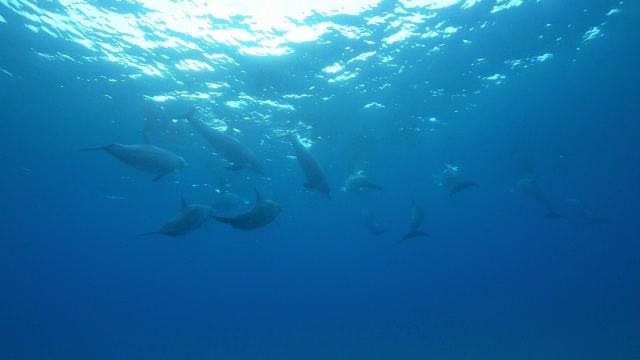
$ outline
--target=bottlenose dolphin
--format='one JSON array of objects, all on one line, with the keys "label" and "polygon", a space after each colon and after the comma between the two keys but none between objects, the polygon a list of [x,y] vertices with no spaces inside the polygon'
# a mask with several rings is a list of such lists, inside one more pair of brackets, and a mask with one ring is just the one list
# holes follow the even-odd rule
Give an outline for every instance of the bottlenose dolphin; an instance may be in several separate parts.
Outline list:
[{"label": "bottlenose dolphin", "polygon": [[457,193],[463,190],[480,185],[476,182],[466,181],[460,180],[458,175],[459,167],[446,164],[446,169],[442,172],[441,177],[440,184],[445,187],[449,188],[449,196],[452,196]]},{"label": "bottlenose dolphin", "polygon": [[372,182],[368,176],[364,175],[362,171],[358,171],[347,178],[345,182],[344,191],[352,193],[358,195],[361,190],[367,188],[379,190],[382,190],[381,186]]},{"label": "bottlenose dolphin", "polygon": [[330,191],[330,187],[321,168],[315,158],[301,142],[291,133],[285,135],[290,141],[293,147],[297,159],[308,181],[304,183],[304,187],[310,189],[316,189],[331,201]]},{"label": "bottlenose dolphin", "polygon": [[160,234],[175,237],[186,234],[204,225],[209,219],[213,211],[213,210],[210,206],[194,204],[187,204],[184,198],[181,198],[181,209],[176,216],[169,220],[160,230],[138,235],[141,236]]},{"label": "bottlenose dolphin", "polygon": [[275,220],[281,209],[279,204],[270,200],[264,200],[261,196],[259,192],[255,189],[256,197],[256,203],[250,210],[233,218],[223,217],[217,216],[212,214],[211,217],[223,223],[228,224],[235,228],[245,230],[253,230],[267,225]]},{"label": "bottlenose dolphin", "polygon": [[516,185],[516,190],[521,193],[538,202],[547,208],[547,212],[544,217],[544,219],[562,218],[562,216],[557,212],[553,209],[550,202],[542,190],[539,183],[536,179],[527,178],[523,178],[518,181]]},{"label": "bottlenose dolphin", "polygon": [[369,231],[370,235],[379,235],[388,232],[389,230],[388,228],[384,228],[379,225],[373,218],[373,214],[369,211],[364,211],[363,214],[363,222],[365,226]]},{"label": "bottlenose dolphin", "polygon": [[222,211],[227,212],[238,211],[242,209],[242,208],[249,203],[236,194],[225,191],[217,193],[215,198],[210,204],[213,209],[217,211]]},{"label": "bottlenose dolphin", "polygon": [[266,176],[262,165],[257,157],[249,148],[234,137],[224,132],[216,130],[194,116],[196,111],[191,111],[178,117],[185,118],[209,144],[225,158],[231,165],[225,168],[229,170],[236,171],[244,168],[248,168],[259,174]]},{"label": "bottlenose dolphin", "polygon": [[82,149],[78,151],[90,151],[103,150],[119,159],[121,161],[138,169],[139,170],[156,174],[154,181],[161,179],[165,175],[182,168],[186,165],[186,161],[181,157],[167,150],[158,147],[151,144],[146,134],[143,133],[144,137],[144,144],[124,145],[115,143],[100,147]]},{"label": "bottlenose dolphin", "polygon": [[411,230],[402,237],[399,241],[400,242],[413,238],[420,237],[426,237],[430,235],[425,232],[419,230],[419,228],[422,223],[424,219],[424,209],[418,205],[412,197],[412,206],[410,219],[411,221]]}]

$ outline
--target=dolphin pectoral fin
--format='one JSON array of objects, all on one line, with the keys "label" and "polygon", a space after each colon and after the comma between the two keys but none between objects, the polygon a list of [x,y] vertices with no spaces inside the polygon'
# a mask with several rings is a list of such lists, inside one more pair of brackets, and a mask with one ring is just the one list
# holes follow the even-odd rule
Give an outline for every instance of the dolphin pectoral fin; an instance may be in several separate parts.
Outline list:
[{"label": "dolphin pectoral fin", "polygon": [[308,181],[304,183],[303,186],[308,189],[311,189],[315,188],[315,187],[312,182]]},{"label": "dolphin pectoral fin", "polygon": [[373,189],[382,190],[382,187],[380,185],[373,183],[368,183],[363,186],[364,187]]},{"label": "dolphin pectoral fin", "polygon": [[242,169],[243,167],[242,165],[233,163],[235,164],[230,165],[226,167],[224,167],[228,170],[234,171],[238,171]]},{"label": "dolphin pectoral fin", "polygon": [[479,186],[479,184],[474,182],[469,182],[463,181],[455,184],[450,188],[449,192],[449,196],[452,196],[457,193],[461,191],[472,187]]},{"label": "dolphin pectoral fin", "polygon": [[183,209],[188,206],[188,204],[184,198],[185,197],[181,197],[181,208]]},{"label": "dolphin pectoral fin", "polygon": [[227,224],[232,224],[235,220],[236,219],[224,217],[220,217],[212,214],[213,215],[210,215],[212,218],[220,222]]},{"label": "dolphin pectoral fin", "polygon": [[164,174],[158,174],[153,180],[154,182],[159,180],[164,177]]}]

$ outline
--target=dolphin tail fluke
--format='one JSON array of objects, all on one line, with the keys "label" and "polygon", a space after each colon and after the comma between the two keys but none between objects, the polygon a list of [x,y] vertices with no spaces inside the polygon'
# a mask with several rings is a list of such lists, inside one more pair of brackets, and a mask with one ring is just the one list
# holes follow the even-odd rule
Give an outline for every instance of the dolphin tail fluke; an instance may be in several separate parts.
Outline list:
[{"label": "dolphin tail fluke", "polygon": [[427,237],[431,235],[427,233],[419,230],[413,230],[403,236],[398,242],[402,242],[413,238],[422,237]]}]

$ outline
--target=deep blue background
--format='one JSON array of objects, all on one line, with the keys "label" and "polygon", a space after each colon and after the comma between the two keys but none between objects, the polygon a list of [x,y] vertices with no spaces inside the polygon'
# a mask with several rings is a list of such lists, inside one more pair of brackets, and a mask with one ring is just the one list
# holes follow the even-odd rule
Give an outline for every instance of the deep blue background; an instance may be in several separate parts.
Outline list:
[{"label": "deep blue background", "polygon": [[[181,153],[192,165],[179,175],[152,184],[150,174],[139,173],[102,154],[76,153],[76,149],[111,142],[136,143],[142,123],[141,96],[152,84],[76,81],[96,73],[117,76],[122,70],[111,64],[77,65],[35,57],[31,49],[78,53],[79,48],[2,24],[0,66],[17,76],[0,76],[0,287],[0,357],[8,359],[138,359],[142,358],[253,359],[640,359],[640,273],[638,231],[640,164],[638,98],[637,5],[629,5],[607,29],[606,40],[596,40],[576,54],[558,52],[555,59],[479,96],[467,118],[436,134],[423,134],[416,149],[398,145],[396,140],[384,140],[368,151],[365,170],[386,189],[367,200],[379,221],[392,227],[390,234],[371,238],[361,225],[361,203],[338,190],[354,159],[347,153],[357,142],[342,110],[350,108],[350,98],[312,104],[298,112],[318,119],[316,136],[325,136],[312,149],[326,168],[335,195],[332,203],[302,189],[302,176],[286,143],[274,143],[262,151],[271,180],[226,173],[192,141],[155,133],[160,145]],[[179,195],[205,203],[212,188],[192,187],[188,184],[215,183],[222,173],[249,200],[254,186],[284,206],[278,224],[247,234],[216,223],[179,239],[134,236],[158,227],[179,209]],[[512,191],[518,178],[534,173],[558,209],[567,198],[577,198],[611,222],[589,226],[565,219],[544,221],[542,206]],[[450,199],[433,179],[447,160],[461,165],[461,174],[482,184]],[[424,227],[432,237],[400,244],[396,242],[407,227],[411,195],[427,210]],[[399,94],[402,109],[425,106]],[[3,13],[9,24],[19,19]]]}]

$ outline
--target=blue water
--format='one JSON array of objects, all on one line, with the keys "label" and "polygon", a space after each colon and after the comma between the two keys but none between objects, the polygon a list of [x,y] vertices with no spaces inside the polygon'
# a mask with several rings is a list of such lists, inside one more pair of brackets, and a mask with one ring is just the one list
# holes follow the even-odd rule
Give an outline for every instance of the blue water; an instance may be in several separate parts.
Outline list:
[{"label": "blue water", "polygon": [[[640,205],[640,127],[638,107],[640,7],[635,1],[434,1],[272,2],[268,7],[256,2],[84,1],[37,2],[0,0],[0,110],[0,359],[640,359],[640,244],[638,240]],[[183,236],[136,236],[159,228],[179,211],[181,195],[189,202],[207,204],[221,191],[233,192],[252,204],[254,188],[283,207],[277,221],[255,231],[242,231],[214,221]],[[76,151],[111,143],[141,144],[143,129],[154,144],[185,157],[188,167],[154,182],[154,174],[139,171],[104,153]],[[213,126],[227,131],[255,151],[269,176],[262,177],[246,169],[235,172],[178,114],[191,109]],[[293,130],[316,158],[332,187],[332,201],[303,186],[305,178],[289,143],[278,136]],[[363,191],[359,196],[341,190],[348,176],[360,170],[383,188]],[[431,236],[397,242],[411,227],[412,198],[426,213],[419,228]],[[450,197],[443,172],[455,168],[458,179],[479,183]],[[368,212],[385,233],[373,236],[364,224],[363,213]],[[561,217],[544,218],[549,209]]]}]

